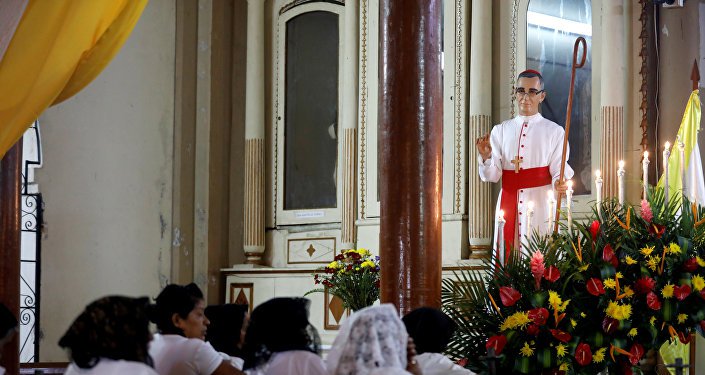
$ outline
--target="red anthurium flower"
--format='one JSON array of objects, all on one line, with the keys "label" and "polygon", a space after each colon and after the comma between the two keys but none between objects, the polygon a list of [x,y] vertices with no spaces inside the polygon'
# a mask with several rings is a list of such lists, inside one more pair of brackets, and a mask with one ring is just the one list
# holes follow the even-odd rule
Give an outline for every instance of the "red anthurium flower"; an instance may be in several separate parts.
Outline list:
[{"label": "red anthurium flower", "polygon": [[702,289],[699,293],[700,297],[703,299],[705,299],[705,289]]},{"label": "red anthurium flower", "polygon": [[606,316],[603,320],[602,324],[602,328],[605,333],[609,334],[613,334],[619,327],[619,321],[610,317]]},{"label": "red anthurium flower", "polygon": [[503,335],[496,335],[489,338],[486,344],[486,348],[487,350],[492,349],[494,349],[495,355],[499,355],[502,351],[507,342],[507,338]]},{"label": "red anthurium flower", "polygon": [[695,258],[690,258],[684,262],[683,267],[684,271],[688,272],[692,272],[696,270],[698,268],[697,259]]},{"label": "red anthurium flower", "polygon": [[654,288],[655,286],[655,282],[652,278],[648,277],[641,277],[635,284],[635,289],[637,293],[644,294],[651,292]]},{"label": "red anthurium flower", "polygon": [[666,226],[653,223],[651,223],[648,227],[648,229],[649,233],[654,235],[658,238],[661,238],[665,231],[665,227]]},{"label": "red anthurium flower", "polygon": [[600,229],[600,224],[598,220],[594,220],[591,224],[590,229],[590,231],[593,241],[595,241]]},{"label": "red anthurium flower", "polygon": [[556,266],[551,265],[549,268],[544,271],[544,278],[550,282],[554,282],[558,280],[560,276],[560,272]]},{"label": "red anthurium flower", "polygon": [[705,330],[705,320],[704,320],[699,323],[700,327],[704,332]]},{"label": "red anthurium flower", "polygon": [[540,330],[540,329],[539,325],[532,323],[527,326],[527,333],[533,336],[537,336],[539,334]]},{"label": "red anthurium flower", "polygon": [[581,366],[585,366],[591,363],[592,359],[592,353],[590,347],[587,343],[581,343],[577,345],[575,352],[575,356],[576,360]]},{"label": "red anthurium flower", "polygon": [[510,287],[500,287],[500,297],[503,304],[508,307],[513,305],[523,296],[518,291]]},{"label": "red anthurium flower", "polygon": [[633,344],[630,350],[631,355],[629,359],[632,365],[637,365],[639,361],[644,354],[644,350],[643,346],[637,343]]},{"label": "red anthurium flower", "polygon": [[553,337],[562,342],[565,343],[569,342],[572,337],[569,333],[555,329],[550,329],[551,334],[552,332]]},{"label": "red anthurium flower", "polygon": [[549,315],[549,313],[547,309],[542,307],[540,308],[536,308],[528,311],[528,318],[534,323],[540,326],[544,325]]},{"label": "red anthurium flower", "polygon": [[678,334],[679,341],[683,344],[688,344],[691,342],[692,336],[679,331]]},{"label": "red anthurium flower", "polygon": [[661,307],[661,302],[658,297],[654,292],[649,292],[646,297],[647,302],[647,306],[653,310],[659,310]]},{"label": "red anthurium flower", "polygon": [[588,292],[594,296],[598,296],[604,294],[605,290],[603,284],[601,280],[597,278],[592,278],[587,282],[586,286]]},{"label": "red anthurium flower", "polygon": [[690,295],[692,290],[690,286],[686,284],[686,285],[675,286],[674,289],[674,295],[679,301],[683,301],[685,299]]},{"label": "red anthurium flower", "polygon": [[619,266],[618,265],[618,260],[610,244],[608,244],[604,247],[603,252],[603,260],[606,262],[610,263],[615,267]]}]

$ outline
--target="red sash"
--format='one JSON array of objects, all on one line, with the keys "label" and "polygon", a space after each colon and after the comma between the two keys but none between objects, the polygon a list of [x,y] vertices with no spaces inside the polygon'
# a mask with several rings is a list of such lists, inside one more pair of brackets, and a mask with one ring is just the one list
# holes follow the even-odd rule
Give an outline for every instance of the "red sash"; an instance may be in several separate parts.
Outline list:
[{"label": "red sash", "polygon": [[504,217],[506,222],[504,226],[505,258],[505,263],[510,254],[510,249],[517,247],[514,243],[517,218],[517,211],[518,193],[520,189],[539,187],[552,184],[552,177],[547,166],[519,170],[518,174],[514,169],[507,169],[503,170],[502,179],[501,208],[504,212]]}]

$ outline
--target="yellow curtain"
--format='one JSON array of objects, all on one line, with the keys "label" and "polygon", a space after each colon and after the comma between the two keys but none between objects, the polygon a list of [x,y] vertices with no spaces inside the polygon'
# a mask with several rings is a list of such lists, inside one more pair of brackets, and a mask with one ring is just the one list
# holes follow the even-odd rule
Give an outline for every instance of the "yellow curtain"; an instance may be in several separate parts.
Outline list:
[{"label": "yellow curtain", "polygon": [[107,65],[131,33],[148,0],[30,0],[5,54],[0,63],[0,158],[18,140],[33,121],[49,106],[66,100],[90,83]]}]

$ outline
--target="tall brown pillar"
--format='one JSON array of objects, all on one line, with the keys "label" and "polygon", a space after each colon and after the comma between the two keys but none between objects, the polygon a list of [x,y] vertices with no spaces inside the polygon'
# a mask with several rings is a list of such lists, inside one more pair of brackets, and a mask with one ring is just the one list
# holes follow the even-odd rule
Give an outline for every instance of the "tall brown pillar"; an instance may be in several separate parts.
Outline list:
[{"label": "tall brown pillar", "polygon": [[441,259],[442,128],[441,30],[442,0],[381,0],[380,5],[380,45],[379,130],[380,196],[381,212],[380,239],[381,271],[381,301],[395,304],[402,314],[420,306],[440,307]]},{"label": "tall brown pillar", "polygon": [[[19,317],[20,274],[20,193],[22,146],[21,139],[7,152],[0,163],[0,301]],[[19,374],[19,338],[17,333],[11,341],[4,345],[0,362],[0,366],[5,367],[8,374]]]}]

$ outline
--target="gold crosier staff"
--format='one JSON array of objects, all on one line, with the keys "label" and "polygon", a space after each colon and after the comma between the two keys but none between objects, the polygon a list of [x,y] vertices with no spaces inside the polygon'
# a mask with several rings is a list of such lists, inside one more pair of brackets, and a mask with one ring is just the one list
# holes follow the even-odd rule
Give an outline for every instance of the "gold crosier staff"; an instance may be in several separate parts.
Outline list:
[{"label": "gold crosier staff", "polygon": [[[565,124],[565,131],[562,152],[561,167],[559,177],[559,182],[562,186],[564,182],[564,175],[567,149],[572,109],[572,103],[576,73],[576,69],[584,67],[587,51],[586,40],[582,37],[578,37],[575,42],[573,53],[571,79],[570,83]],[[557,196],[557,200],[554,225],[554,233],[557,233],[560,216],[560,203],[562,198],[562,194],[560,191]],[[577,62],[577,58],[579,50],[579,45],[582,45],[583,54],[580,63]]]}]

